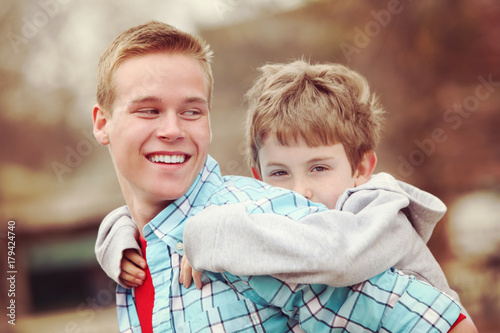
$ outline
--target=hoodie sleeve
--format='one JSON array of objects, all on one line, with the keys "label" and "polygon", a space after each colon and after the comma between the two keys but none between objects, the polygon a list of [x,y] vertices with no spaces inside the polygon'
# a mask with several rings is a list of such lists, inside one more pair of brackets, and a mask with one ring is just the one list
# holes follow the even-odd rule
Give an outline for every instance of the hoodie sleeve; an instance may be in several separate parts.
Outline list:
[{"label": "hoodie sleeve", "polygon": [[135,223],[132,219],[127,206],[122,206],[108,214],[103,220],[99,228],[95,247],[95,251],[97,259],[102,268],[109,277],[124,287],[129,288],[120,283],[119,274],[120,276],[120,265],[124,250],[129,249],[136,249],[140,254],[141,252],[138,242],[139,236],[139,232]]},{"label": "hoodie sleeve", "polygon": [[312,214],[298,221],[286,217],[273,214],[248,214],[244,204],[240,204],[209,207],[188,220],[184,232],[185,252],[191,264],[195,269],[219,272],[226,271],[238,275],[272,275],[287,282],[320,283],[338,287],[356,284],[379,274],[393,266],[407,255],[408,249],[418,236],[402,211],[409,203],[408,198],[398,193],[387,191],[370,191],[353,192],[344,205],[344,211],[332,210]]}]

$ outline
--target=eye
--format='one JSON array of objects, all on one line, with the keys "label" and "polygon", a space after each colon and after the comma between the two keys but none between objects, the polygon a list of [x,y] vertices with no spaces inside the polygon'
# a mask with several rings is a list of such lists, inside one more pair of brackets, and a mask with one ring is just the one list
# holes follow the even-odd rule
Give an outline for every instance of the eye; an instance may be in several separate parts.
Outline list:
[{"label": "eye", "polygon": [[316,172],[321,172],[326,171],[329,169],[325,166],[314,166],[311,170],[311,171]]},{"label": "eye", "polygon": [[288,174],[286,171],[282,170],[275,170],[277,171],[273,171],[268,174],[272,177],[277,177],[289,175]]},{"label": "eye", "polygon": [[185,118],[183,119],[193,120],[198,119],[202,116],[202,112],[200,110],[196,109],[190,109],[186,110],[181,113],[181,117]]},{"label": "eye", "polygon": [[140,109],[135,112],[140,116],[147,117],[153,117],[159,114],[159,111],[156,109]]}]

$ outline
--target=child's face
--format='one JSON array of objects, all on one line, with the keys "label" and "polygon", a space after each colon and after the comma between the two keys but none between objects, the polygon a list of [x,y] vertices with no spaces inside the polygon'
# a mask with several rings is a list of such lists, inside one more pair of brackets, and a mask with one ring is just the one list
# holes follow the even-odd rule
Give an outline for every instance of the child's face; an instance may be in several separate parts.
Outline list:
[{"label": "child's face", "polygon": [[284,146],[278,143],[274,137],[268,137],[259,152],[259,156],[262,180],[271,185],[296,191],[312,201],[325,204],[329,209],[334,209],[338,198],[347,189],[355,186],[357,171],[353,174],[342,143],[329,146],[309,147],[302,138],[295,144]]}]

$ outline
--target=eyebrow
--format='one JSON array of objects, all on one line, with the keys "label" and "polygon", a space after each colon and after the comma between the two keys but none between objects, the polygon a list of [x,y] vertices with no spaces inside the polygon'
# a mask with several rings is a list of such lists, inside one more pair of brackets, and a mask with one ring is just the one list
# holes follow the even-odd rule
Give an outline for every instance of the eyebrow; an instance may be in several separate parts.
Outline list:
[{"label": "eyebrow", "polygon": [[[327,155],[323,156],[316,157],[306,161],[307,164],[311,164],[321,162],[323,162],[327,160],[335,160],[335,157],[333,156],[325,156]],[[265,164],[265,167],[286,167],[286,165],[284,163],[276,161],[272,161]]]},{"label": "eyebrow", "polygon": [[132,100],[129,104],[132,105],[144,103],[151,102],[161,102],[162,99],[160,97],[156,96],[144,96],[142,97],[137,97]]},{"label": "eyebrow", "polygon": [[207,104],[208,106],[208,101],[206,99],[199,97],[187,97],[183,99],[183,101],[185,104],[198,103]]},{"label": "eyebrow", "polygon": [[[134,98],[129,104],[132,105],[144,103],[159,102],[163,101],[162,100],[159,96],[153,96],[155,95],[151,96],[146,96]],[[198,103],[207,104],[208,106],[208,102],[206,99],[199,97],[187,97],[183,99],[183,103],[188,104]]]},{"label": "eyebrow", "polygon": [[263,165],[266,167],[284,167],[286,166],[282,163],[278,162],[270,162]]},{"label": "eyebrow", "polygon": [[312,159],[307,161],[307,163],[313,163],[322,162],[328,160],[334,160],[335,158],[335,156],[325,156],[327,155],[323,156],[316,157]]}]

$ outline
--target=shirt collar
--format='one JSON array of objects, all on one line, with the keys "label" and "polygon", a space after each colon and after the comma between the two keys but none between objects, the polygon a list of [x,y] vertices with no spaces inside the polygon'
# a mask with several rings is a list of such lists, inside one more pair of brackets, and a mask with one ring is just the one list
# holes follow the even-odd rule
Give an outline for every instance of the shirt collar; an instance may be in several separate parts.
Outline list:
[{"label": "shirt collar", "polygon": [[209,155],[206,161],[200,172],[186,194],[176,200],[162,211],[145,226],[144,233],[146,241],[152,241],[158,238],[166,243],[177,252],[182,255],[183,251],[183,247],[177,245],[183,242],[183,232],[186,219],[202,210],[207,204],[211,195],[222,183],[222,178],[218,163]]}]

